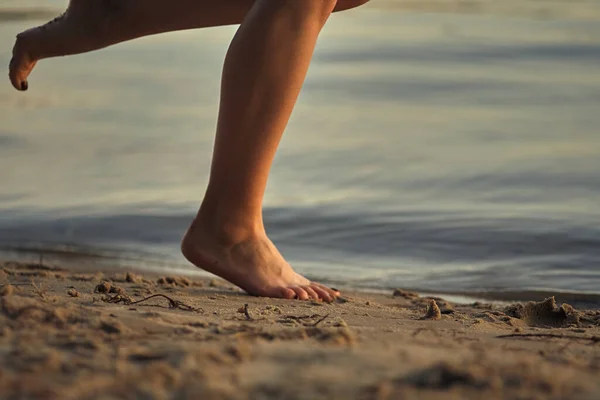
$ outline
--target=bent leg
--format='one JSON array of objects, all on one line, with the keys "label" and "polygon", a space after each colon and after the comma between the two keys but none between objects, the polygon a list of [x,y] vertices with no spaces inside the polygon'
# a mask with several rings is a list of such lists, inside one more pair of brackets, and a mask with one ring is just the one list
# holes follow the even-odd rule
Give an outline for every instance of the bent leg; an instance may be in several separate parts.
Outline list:
[{"label": "bent leg", "polygon": [[305,78],[320,30],[334,8],[337,0],[257,0],[234,37],[227,55],[223,72],[220,108],[211,174],[206,194],[197,216],[185,236],[182,245],[182,250],[187,259],[197,266],[226,279],[252,294],[263,296],[307,299],[312,297],[331,301],[338,293],[296,274],[266,235],[262,218],[262,201],[270,169],[279,143]]},{"label": "bent leg", "polygon": [[[70,0],[69,7],[63,15],[45,25],[25,31],[17,36],[10,65],[10,78],[14,87],[19,90],[26,90],[28,86],[27,79],[39,59],[77,54],[100,49],[111,45],[145,36],[181,30],[240,24],[254,4],[256,0],[176,0],[172,1],[160,0]],[[339,0],[333,11],[340,11],[359,6],[369,0]]]}]

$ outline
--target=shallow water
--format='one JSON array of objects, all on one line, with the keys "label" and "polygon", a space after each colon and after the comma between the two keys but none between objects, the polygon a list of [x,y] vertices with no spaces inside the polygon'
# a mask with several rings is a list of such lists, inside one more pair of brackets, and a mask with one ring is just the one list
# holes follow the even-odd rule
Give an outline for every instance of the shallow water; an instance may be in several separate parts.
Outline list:
[{"label": "shallow water", "polygon": [[[542,19],[516,8],[510,13],[435,13],[443,8],[417,12],[407,7],[381,7],[395,2],[379,3],[366,9],[334,15],[323,33],[305,87],[277,156],[265,200],[265,219],[269,233],[293,266],[308,276],[347,286],[382,289],[399,286],[445,292],[556,290],[600,293],[600,134],[600,25],[591,18],[579,18],[575,5],[565,14],[561,1]],[[87,55],[42,61],[30,80],[30,91],[24,94],[13,91],[6,80],[0,89],[0,247],[11,257],[26,250],[42,251],[44,257],[96,255],[108,263],[191,270],[178,253],[178,242],[204,192],[211,155],[221,63],[234,27],[146,38]],[[0,26],[0,64],[7,66],[14,34],[38,21],[17,19],[13,10]],[[598,3],[581,1],[587,16],[600,15]],[[62,3],[29,1],[28,5],[42,14],[35,6]]]}]

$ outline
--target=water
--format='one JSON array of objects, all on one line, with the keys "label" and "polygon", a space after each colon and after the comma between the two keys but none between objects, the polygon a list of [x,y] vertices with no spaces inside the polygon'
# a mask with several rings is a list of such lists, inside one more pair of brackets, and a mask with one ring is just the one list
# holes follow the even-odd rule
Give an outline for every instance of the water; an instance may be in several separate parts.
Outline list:
[{"label": "water", "polygon": [[[309,76],[275,161],[265,201],[265,218],[269,234],[295,268],[310,277],[348,287],[379,289],[403,287],[442,292],[472,293],[482,291],[553,291],[600,293],[600,134],[600,2],[544,2],[543,10],[534,2],[505,3],[499,11],[483,0],[475,13],[429,4],[430,9],[413,11],[409,3],[380,2],[365,9],[334,15],[322,35]],[[30,92],[18,94],[6,82],[0,86],[0,243],[6,257],[43,253],[46,258],[70,255],[108,263],[195,272],[178,253],[178,242],[203,195],[210,163],[222,60],[235,27],[150,37],[86,55],[43,61],[30,79]],[[14,34],[37,22],[35,13],[6,14],[0,28],[0,65],[7,65]],[[57,6],[63,2],[27,2],[26,6]],[[25,7],[21,1],[7,6]]]}]

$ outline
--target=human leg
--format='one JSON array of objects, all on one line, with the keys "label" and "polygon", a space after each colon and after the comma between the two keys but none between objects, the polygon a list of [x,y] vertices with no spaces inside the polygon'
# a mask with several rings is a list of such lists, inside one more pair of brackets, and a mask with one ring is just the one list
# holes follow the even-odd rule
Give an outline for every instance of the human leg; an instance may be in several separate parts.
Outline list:
[{"label": "human leg", "polygon": [[[56,19],[42,26],[30,29],[18,35],[13,51],[9,75],[13,86],[19,90],[27,90],[28,86],[27,78],[39,60],[46,58],[78,54],[104,48],[122,42],[145,36],[181,30],[240,24],[256,0],[178,0],[174,1],[156,0],[70,0],[69,6],[66,12]],[[369,0],[339,0],[333,11],[340,11],[359,6]]]},{"label": "human leg", "polygon": [[307,299],[311,297],[331,301],[338,293],[319,284],[314,283],[295,273],[266,235],[262,218],[262,201],[272,161],[306,75],[319,32],[335,6],[336,0],[257,0],[233,39],[224,64],[220,108],[211,174],[205,198],[195,219],[185,236],[182,245],[183,254],[194,264],[237,285],[249,293],[262,296]]}]

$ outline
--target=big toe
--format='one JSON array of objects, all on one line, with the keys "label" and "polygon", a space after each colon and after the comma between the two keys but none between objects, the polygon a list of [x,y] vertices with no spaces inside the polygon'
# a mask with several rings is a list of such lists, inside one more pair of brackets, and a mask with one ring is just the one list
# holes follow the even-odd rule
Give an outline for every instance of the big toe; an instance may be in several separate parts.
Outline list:
[{"label": "big toe", "polygon": [[33,68],[35,63],[22,48],[18,40],[13,50],[13,56],[9,65],[9,78],[14,88],[21,91],[24,91],[28,89],[28,84],[27,77]]},{"label": "big toe", "polygon": [[9,76],[11,83],[16,90],[22,91],[26,91],[28,88],[28,80],[27,82],[28,71],[22,67],[20,63],[14,58],[11,60]]}]

